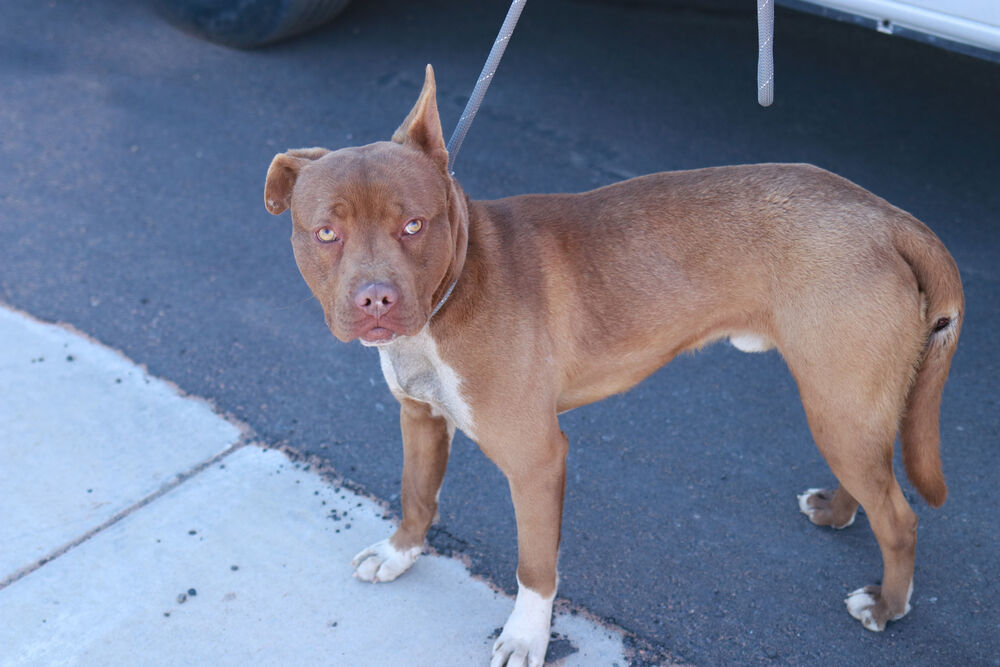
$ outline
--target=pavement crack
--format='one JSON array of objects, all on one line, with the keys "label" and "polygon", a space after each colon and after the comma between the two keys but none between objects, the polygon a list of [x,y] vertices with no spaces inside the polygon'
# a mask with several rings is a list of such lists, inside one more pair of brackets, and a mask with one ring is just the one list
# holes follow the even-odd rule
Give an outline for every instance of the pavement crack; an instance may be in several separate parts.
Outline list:
[{"label": "pavement crack", "polygon": [[245,435],[217,454],[179,473],[156,490],[120,511],[102,523],[36,561],[16,571],[0,581],[0,591],[77,547],[173,490],[215,464],[225,459],[250,442]]}]

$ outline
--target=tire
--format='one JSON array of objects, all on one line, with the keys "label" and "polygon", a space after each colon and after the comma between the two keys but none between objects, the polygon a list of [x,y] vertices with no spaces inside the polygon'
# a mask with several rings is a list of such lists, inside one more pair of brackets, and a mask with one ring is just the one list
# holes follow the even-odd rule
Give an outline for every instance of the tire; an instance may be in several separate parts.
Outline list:
[{"label": "tire", "polygon": [[333,19],[348,4],[349,0],[153,0],[157,11],[169,21],[184,30],[218,43],[240,48],[251,48],[290,37],[323,25]]}]

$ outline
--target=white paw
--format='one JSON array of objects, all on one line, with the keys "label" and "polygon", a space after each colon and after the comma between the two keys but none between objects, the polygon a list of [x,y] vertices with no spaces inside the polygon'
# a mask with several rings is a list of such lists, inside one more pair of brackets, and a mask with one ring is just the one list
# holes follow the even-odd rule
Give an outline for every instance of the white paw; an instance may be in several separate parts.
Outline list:
[{"label": "white paw", "polygon": [[[829,495],[824,496],[819,494],[829,494],[824,489],[812,488],[797,496],[800,511],[808,517],[812,523],[817,523],[815,516],[821,508],[810,506],[809,501],[813,496],[820,495],[822,501],[829,504]],[[840,525],[828,524],[833,528],[839,530],[846,529],[854,524],[857,514],[857,507],[848,521]],[[824,523],[816,525],[828,525]]]},{"label": "white paw", "polygon": [[421,547],[414,547],[402,551],[393,546],[388,538],[365,549],[355,556],[350,564],[355,568],[354,577],[360,580],[375,583],[392,581],[412,566],[421,552]]},{"label": "white paw", "polygon": [[546,599],[534,591],[523,586],[519,583],[519,588],[514,608],[493,648],[493,654],[490,667],[541,667],[544,663],[549,637],[554,594]]},{"label": "white paw", "polygon": [[822,491],[822,489],[816,488],[812,488],[805,491],[804,493],[797,496],[800,511],[808,516],[811,521],[816,509],[809,506],[808,501],[810,497]]},{"label": "white paw", "polygon": [[[910,601],[913,590],[913,583],[912,578],[908,588],[905,604],[902,611],[897,614],[881,620],[875,616],[874,611],[881,599],[881,590],[879,586],[867,586],[851,592],[845,600],[850,615],[861,622],[866,629],[877,632],[884,630],[886,621],[894,621],[902,618],[911,611]],[[884,611],[881,616],[885,616]]]},{"label": "white paw", "polygon": [[884,625],[880,628],[872,612],[877,602],[876,598],[864,587],[851,592],[845,600],[850,615],[861,622],[866,629],[876,632],[884,630]]}]

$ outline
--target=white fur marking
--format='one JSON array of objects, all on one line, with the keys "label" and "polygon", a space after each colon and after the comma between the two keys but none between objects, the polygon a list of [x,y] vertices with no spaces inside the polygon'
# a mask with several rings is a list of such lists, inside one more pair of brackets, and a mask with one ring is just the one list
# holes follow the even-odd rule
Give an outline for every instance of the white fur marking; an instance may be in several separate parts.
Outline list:
[{"label": "white fur marking", "polygon": [[[812,488],[797,496],[800,511],[808,516],[811,522],[817,509],[809,506],[808,502],[809,498],[824,490],[817,488]],[[854,524],[856,518],[858,509],[856,507],[854,512],[848,521],[840,526],[832,525],[831,527],[838,530],[846,529]]]},{"label": "white fur marking", "polygon": [[876,599],[863,588],[851,592],[845,600],[849,612],[851,616],[860,621],[865,628],[871,631],[878,632],[884,629],[878,627],[876,623],[871,610],[876,605]]},{"label": "white fur marking", "polygon": [[[845,600],[850,615],[861,622],[866,629],[876,632],[881,631],[885,628],[878,627],[872,614],[872,610],[876,603],[876,599],[862,587],[850,593]],[[913,591],[913,581],[912,578],[908,590],[906,603],[903,612],[889,619],[894,621],[900,619],[911,611],[910,599]]]},{"label": "white fur marking", "polygon": [[531,589],[524,586],[518,578],[519,587],[513,611],[505,624],[501,634],[494,644],[491,667],[522,667],[539,667],[543,665],[550,634],[550,627],[554,594],[546,599]]},{"label": "white fur marking", "polygon": [[390,390],[398,397],[406,397],[431,405],[432,414],[446,416],[451,430],[456,426],[465,432],[470,438],[475,439],[472,410],[461,394],[462,378],[442,360],[438,352],[436,343],[426,326],[415,336],[398,337],[387,343],[378,346],[382,371]]},{"label": "white fur marking", "polygon": [[353,576],[360,580],[375,583],[392,581],[412,566],[422,551],[420,547],[413,547],[404,551],[399,550],[391,544],[388,538],[368,547],[356,555],[351,563],[355,570]]},{"label": "white fur marking", "polygon": [[912,607],[911,608],[910,600],[912,596],[913,590],[913,579],[911,579],[908,590],[904,611],[900,614],[892,618],[891,620],[899,620],[911,611]]},{"label": "white fur marking", "polygon": [[800,511],[811,519],[816,509],[810,507],[808,504],[808,499],[822,490],[818,488],[810,488],[803,493],[797,496]]},{"label": "white fur marking", "polygon": [[855,521],[857,514],[858,510],[856,506],[854,513],[851,516],[849,520],[845,524],[838,526],[831,526],[838,530],[842,530],[847,528],[853,525]]},{"label": "white fur marking", "polygon": [[740,333],[729,337],[730,343],[739,350],[747,353],[764,352],[769,350],[773,347],[773,343],[764,337],[753,333]]}]

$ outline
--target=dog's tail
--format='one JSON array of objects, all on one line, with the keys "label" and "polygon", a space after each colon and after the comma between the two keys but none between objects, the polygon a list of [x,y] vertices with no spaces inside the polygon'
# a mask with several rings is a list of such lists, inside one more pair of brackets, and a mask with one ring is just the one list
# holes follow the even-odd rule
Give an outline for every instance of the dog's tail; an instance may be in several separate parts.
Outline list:
[{"label": "dog's tail", "polygon": [[964,296],[959,272],[955,261],[937,236],[923,224],[908,216],[908,220],[894,230],[894,245],[913,271],[924,300],[925,348],[916,362],[914,380],[908,395],[900,432],[904,465],[908,478],[931,506],[938,507],[946,500],[947,492],[939,453],[940,445],[939,413],[941,397],[956,347],[964,315]]}]

